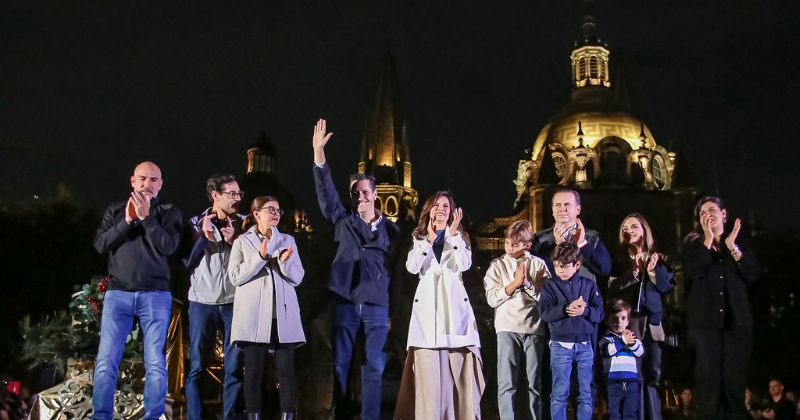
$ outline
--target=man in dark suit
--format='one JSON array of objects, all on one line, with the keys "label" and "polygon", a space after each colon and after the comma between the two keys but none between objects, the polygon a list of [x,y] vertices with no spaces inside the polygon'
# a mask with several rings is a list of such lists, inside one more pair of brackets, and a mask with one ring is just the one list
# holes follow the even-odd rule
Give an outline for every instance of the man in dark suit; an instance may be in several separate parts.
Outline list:
[{"label": "man in dark suit", "polygon": [[335,226],[335,239],[339,244],[331,270],[329,289],[336,294],[332,323],[334,330],[334,417],[342,418],[341,402],[347,386],[347,380],[356,334],[363,327],[365,334],[366,364],[362,366],[362,420],[376,420],[380,419],[381,377],[386,361],[386,355],[383,351],[389,328],[389,286],[392,258],[392,245],[398,234],[398,227],[375,208],[376,190],[374,177],[363,174],[351,175],[350,194],[353,210],[347,211],[341,203],[332,181],[329,167],[326,162],[324,148],[333,133],[326,133],[326,120],[319,120],[315,128],[313,138],[315,183],[319,204],[323,215]]}]

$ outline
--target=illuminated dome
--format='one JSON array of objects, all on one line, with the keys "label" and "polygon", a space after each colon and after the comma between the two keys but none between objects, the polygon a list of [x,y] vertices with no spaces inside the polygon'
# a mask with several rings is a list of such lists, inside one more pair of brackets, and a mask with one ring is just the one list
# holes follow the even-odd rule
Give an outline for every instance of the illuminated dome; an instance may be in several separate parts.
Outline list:
[{"label": "illuminated dome", "polygon": [[656,146],[654,139],[647,126],[637,118],[628,113],[624,106],[615,100],[611,89],[598,86],[588,86],[573,90],[571,94],[571,102],[559,111],[541,131],[537,137],[533,148],[532,159],[538,162],[544,144],[561,144],[567,149],[577,148],[582,145],[578,135],[579,130],[583,132],[582,147],[596,148],[601,141],[607,138],[618,138],[624,140],[634,151],[643,145],[640,139],[642,132],[646,136],[645,145],[648,149]]}]

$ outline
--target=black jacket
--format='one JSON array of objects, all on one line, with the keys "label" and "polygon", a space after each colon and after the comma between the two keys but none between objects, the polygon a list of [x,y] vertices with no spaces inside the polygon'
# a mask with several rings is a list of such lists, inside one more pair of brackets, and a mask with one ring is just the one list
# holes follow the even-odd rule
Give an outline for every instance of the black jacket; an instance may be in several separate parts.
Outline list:
[{"label": "black jacket", "polygon": [[359,214],[345,209],[342,204],[331,180],[330,167],[325,163],[322,168],[314,165],[314,176],[319,205],[324,217],[333,223],[335,228],[335,239],[339,244],[335,258],[332,265],[329,290],[354,303],[369,303],[389,308],[389,289],[390,275],[393,271],[394,256],[398,237],[398,227],[384,215],[378,224],[377,230],[373,232],[370,226],[361,219]]},{"label": "black jacket", "polygon": [[170,291],[169,275],[170,273],[166,258],[177,250],[181,228],[181,212],[171,204],[160,203],[158,197],[153,197],[151,201],[150,215],[141,221],[128,224],[125,220],[127,200],[112,204],[106,211],[95,239],[95,246],[99,253],[109,252],[109,281],[108,290],[135,291]]},{"label": "black jacket", "polygon": [[685,270],[692,283],[685,305],[686,323],[689,328],[712,329],[719,329],[735,327],[752,327],[753,319],[748,294],[748,286],[757,279],[760,270],[757,262],[747,241],[739,235],[736,242],[744,256],[737,263],[724,243],[727,233],[720,240],[721,248],[719,252],[712,251],[704,246],[702,236],[686,241],[684,248]]},{"label": "black jacket", "polygon": [[[609,253],[600,238],[597,232],[586,228],[585,238],[588,243],[581,248],[582,264],[580,270],[580,275],[597,283],[597,277],[608,275],[611,269],[611,259]],[[550,272],[555,273],[552,261],[550,256],[556,245],[552,227],[535,233],[530,253],[544,260]]]},{"label": "black jacket", "polygon": [[622,299],[632,306],[633,312],[637,312],[648,317],[648,324],[657,325],[661,323],[663,314],[662,295],[673,288],[672,278],[674,273],[664,264],[663,256],[659,256],[659,260],[655,269],[655,284],[646,272],[640,272],[638,277],[633,277],[633,262],[626,246],[621,246],[615,256],[609,287],[607,294],[609,301],[614,298]]}]

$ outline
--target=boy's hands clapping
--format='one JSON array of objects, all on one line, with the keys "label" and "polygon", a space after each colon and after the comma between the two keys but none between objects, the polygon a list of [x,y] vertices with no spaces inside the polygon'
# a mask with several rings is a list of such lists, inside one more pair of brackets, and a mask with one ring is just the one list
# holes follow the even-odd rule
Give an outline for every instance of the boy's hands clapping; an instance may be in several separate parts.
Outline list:
[{"label": "boy's hands clapping", "polygon": [[571,303],[566,310],[567,315],[572,316],[580,316],[584,314],[586,307],[586,303],[580,295],[579,298]]},{"label": "boy's hands clapping", "polygon": [[515,279],[505,287],[507,295],[511,296],[515,290],[520,288],[528,283],[528,275],[527,266],[525,262],[519,264],[515,273]]},{"label": "boy's hands clapping", "polygon": [[629,330],[625,330],[622,334],[622,338],[625,344],[630,346],[634,344],[635,342],[635,338],[633,333]]}]

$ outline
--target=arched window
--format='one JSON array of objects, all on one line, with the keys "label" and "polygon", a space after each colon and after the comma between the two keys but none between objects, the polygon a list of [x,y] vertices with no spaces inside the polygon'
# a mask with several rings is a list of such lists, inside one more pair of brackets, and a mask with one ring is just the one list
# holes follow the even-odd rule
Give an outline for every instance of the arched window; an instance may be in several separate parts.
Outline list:
[{"label": "arched window", "polygon": [[382,200],[380,196],[376,196],[375,201],[375,207],[379,209],[383,212],[384,212],[385,214],[386,210],[383,206],[383,204]]},{"label": "arched window", "polygon": [[586,72],[586,59],[583,57],[579,59],[579,80],[581,80],[585,78],[587,73]]},{"label": "arched window", "polygon": [[556,170],[556,173],[559,178],[563,178],[566,172],[566,162],[563,156],[559,155],[554,155],[553,158]]},{"label": "arched window", "polygon": [[396,216],[398,213],[398,204],[396,198],[393,196],[388,196],[386,202],[386,214],[390,216]]},{"label": "arched window", "polygon": [[652,168],[653,178],[658,189],[663,189],[666,184],[665,175],[663,166],[663,162],[660,156],[656,156],[652,161]]},{"label": "arched window", "polygon": [[589,69],[590,73],[590,78],[597,78],[598,76],[598,60],[596,56],[592,56],[590,59]]},{"label": "arched window", "polygon": [[606,178],[614,178],[624,176],[625,172],[625,159],[621,150],[616,146],[609,145],[603,148],[600,162],[601,172]]}]

